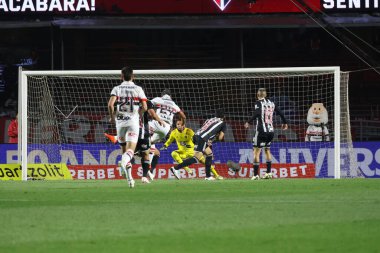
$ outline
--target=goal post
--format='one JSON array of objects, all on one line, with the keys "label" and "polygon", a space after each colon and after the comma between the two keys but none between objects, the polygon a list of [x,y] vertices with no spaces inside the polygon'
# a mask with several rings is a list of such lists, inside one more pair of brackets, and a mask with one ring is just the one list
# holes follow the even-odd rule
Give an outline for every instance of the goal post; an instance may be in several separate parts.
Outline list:
[{"label": "goal post", "polygon": [[336,112],[341,112],[340,101],[340,67],[336,67],[334,70],[334,124],[334,159],[335,157],[334,164],[335,164],[334,169],[334,178],[338,180],[341,176],[340,169],[340,137],[340,118],[341,114]]},{"label": "goal post", "polygon": [[[135,70],[135,83],[142,86],[149,100],[160,95],[163,89],[170,89],[174,100],[188,117],[187,126],[195,130],[199,127],[202,121],[211,115],[218,108],[225,109],[227,125],[226,141],[213,145],[215,156],[215,163],[225,164],[228,159],[244,164],[252,163],[252,147],[253,127],[247,130],[242,127],[252,114],[258,88],[267,88],[268,96],[283,110],[291,128],[287,131],[281,130],[279,118],[275,116],[275,136],[272,146],[273,164],[315,164],[315,177],[339,178],[360,176],[360,172],[355,165],[350,128],[348,97],[348,73],[341,72],[339,67],[293,67],[289,68],[198,69],[170,70]],[[19,82],[19,130],[20,134],[18,159],[22,167],[22,179],[27,181],[27,165],[35,163],[66,163],[72,165],[99,164],[116,164],[121,155],[118,146],[106,142],[102,132],[116,133],[114,127],[108,124],[107,104],[112,88],[120,83],[121,70],[71,71],[27,71],[20,69]],[[308,111],[314,103],[326,108],[328,115],[327,123],[322,124],[326,131],[323,141],[305,141],[306,132],[310,125],[307,120]],[[162,156],[160,163],[173,163],[169,153]],[[262,162],[266,163],[263,155]]]}]

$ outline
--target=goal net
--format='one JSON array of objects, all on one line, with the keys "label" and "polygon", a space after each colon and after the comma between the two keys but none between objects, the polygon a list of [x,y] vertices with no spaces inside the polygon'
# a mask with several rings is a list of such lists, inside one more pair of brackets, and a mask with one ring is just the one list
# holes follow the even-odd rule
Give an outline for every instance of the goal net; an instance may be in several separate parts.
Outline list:
[{"label": "goal net", "polygon": [[[252,177],[252,139],[254,135],[254,126],[248,129],[244,129],[244,123],[252,116],[258,88],[266,88],[268,96],[283,112],[289,123],[289,130],[281,130],[281,123],[278,114],[274,117],[275,136],[271,146],[273,169],[277,178],[288,177],[355,177],[361,175],[355,163],[350,130],[348,98],[348,73],[341,73],[338,67],[321,67],[315,68],[224,69],[186,70],[135,70],[135,83],[143,87],[148,99],[159,97],[164,89],[170,89],[172,98],[187,115],[186,126],[196,131],[206,119],[212,116],[216,109],[223,108],[226,114],[227,129],[224,142],[213,143],[214,162],[217,171],[228,177]],[[120,76],[121,71],[21,71],[20,84],[20,104],[19,111],[22,134],[19,158],[24,168],[29,164],[44,163],[62,163],[76,168],[87,165],[114,166],[120,161],[121,153],[119,146],[111,143],[104,137],[104,133],[116,134],[115,126],[108,123],[107,104],[112,88],[121,83]],[[174,142],[167,151],[162,151],[159,164],[174,164],[170,153],[177,148]],[[225,165],[229,159],[240,163],[243,169],[238,172],[230,171]],[[260,171],[265,172],[265,157],[262,151]],[[23,170],[24,180],[27,174]]]}]

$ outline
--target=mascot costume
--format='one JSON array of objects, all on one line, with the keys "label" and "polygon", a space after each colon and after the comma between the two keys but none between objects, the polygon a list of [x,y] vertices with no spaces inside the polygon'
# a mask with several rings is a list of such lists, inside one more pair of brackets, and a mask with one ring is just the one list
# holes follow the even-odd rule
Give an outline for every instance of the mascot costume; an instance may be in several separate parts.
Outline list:
[{"label": "mascot costume", "polygon": [[305,141],[330,141],[330,138],[328,129],[326,125],[327,125],[328,121],[328,113],[326,109],[323,104],[324,103],[314,103],[311,107],[308,112],[307,119],[307,121],[309,125],[306,132]]}]

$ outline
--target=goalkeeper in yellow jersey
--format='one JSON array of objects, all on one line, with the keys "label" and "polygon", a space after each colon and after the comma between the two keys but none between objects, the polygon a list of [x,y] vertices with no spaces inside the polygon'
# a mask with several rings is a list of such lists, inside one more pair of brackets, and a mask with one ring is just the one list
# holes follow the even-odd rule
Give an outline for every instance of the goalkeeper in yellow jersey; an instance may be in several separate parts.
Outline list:
[{"label": "goalkeeper in yellow jersey", "polygon": [[[176,128],[171,133],[168,140],[165,143],[161,150],[164,150],[175,140],[179,149],[174,151],[170,154],[176,162],[180,164],[185,159],[190,158],[194,156],[194,146],[193,139],[194,133],[192,129],[186,128],[184,123],[180,118],[176,122]],[[218,174],[213,165],[211,167],[211,171],[214,175],[216,179],[223,179],[223,177]],[[188,166],[183,168],[190,174],[194,173]],[[205,164],[205,157],[202,157],[199,161],[203,164]]]}]

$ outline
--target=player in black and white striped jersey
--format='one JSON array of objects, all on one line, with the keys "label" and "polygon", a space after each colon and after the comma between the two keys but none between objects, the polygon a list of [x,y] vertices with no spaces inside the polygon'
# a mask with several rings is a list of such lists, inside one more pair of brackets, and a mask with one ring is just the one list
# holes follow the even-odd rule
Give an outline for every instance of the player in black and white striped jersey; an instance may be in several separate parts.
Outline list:
[{"label": "player in black and white striped jersey", "polygon": [[249,128],[249,123],[254,122],[256,127],[255,131],[255,135],[253,139],[253,150],[254,160],[253,164],[254,170],[254,175],[251,180],[256,180],[260,179],[258,171],[259,171],[260,157],[261,149],[264,148],[266,157],[267,169],[266,173],[264,176],[265,179],[269,179],[273,177],[271,170],[271,164],[272,156],[270,150],[270,146],[274,136],[273,117],[274,111],[281,117],[282,123],[282,129],[285,130],[288,128],[287,121],[284,116],[282,112],[273,102],[266,98],[267,96],[266,90],[263,87],[258,90],[257,96],[258,100],[255,104],[255,109],[253,115],[250,120],[245,123],[245,128]]},{"label": "player in black and white striped jersey", "polygon": [[223,110],[217,110],[215,115],[216,116],[205,121],[201,128],[197,131],[193,137],[194,147],[194,157],[184,160],[182,163],[170,168],[170,170],[178,180],[179,178],[178,170],[182,168],[190,165],[195,163],[201,159],[204,154],[205,158],[206,180],[215,180],[215,178],[211,176],[211,171],[212,159],[213,155],[212,150],[209,146],[209,141],[222,141],[224,138],[224,134],[226,130],[225,116]]},{"label": "player in black and white striped jersey", "polygon": [[149,121],[154,120],[161,126],[165,125],[160,117],[155,113],[154,106],[150,100],[147,100],[147,111],[143,113],[143,114],[140,120],[139,138],[137,143],[136,150],[135,150],[141,158],[141,162],[143,171],[142,179],[142,183],[150,183],[147,177],[148,175],[151,180],[154,176],[149,172],[150,162],[150,157],[149,157],[151,145],[150,138]]}]

